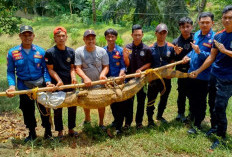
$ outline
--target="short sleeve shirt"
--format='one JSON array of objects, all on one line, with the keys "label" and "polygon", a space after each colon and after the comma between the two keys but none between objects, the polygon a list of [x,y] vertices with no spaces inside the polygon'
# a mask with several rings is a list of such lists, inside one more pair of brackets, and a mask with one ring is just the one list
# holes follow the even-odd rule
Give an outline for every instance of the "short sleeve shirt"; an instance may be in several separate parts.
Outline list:
[{"label": "short sleeve shirt", "polygon": [[81,65],[81,67],[83,71],[91,80],[91,81],[95,81],[99,80],[100,74],[102,70],[103,65],[109,65],[109,58],[107,53],[106,50],[100,47],[96,46],[95,50],[91,52],[88,52],[84,46],[81,47],[77,48],[75,52],[75,65]]},{"label": "short sleeve shirt", "polygon": [[144,65],[148,63],[151,63],[152,61],[151,51],[149,47],[141,42],[138,46],[137,46],[132,43],[131,43],[127,45],[126,46],[127,49],[131,50],[130,53],[129,57],[130,63],[130,64],[127,68],[127,74],[135,73],[136,71],[137,70],[143,66]]},{"label": "short sleeve shirt", "polygon": [[[213,65],[211,71],[212,74],[218,78],[225,81],[232,81],[232,57],[229,56],[225,54],[218,51],[218,53],[216,57]],[[232,51],[232,33],[228,33],[224,30],[222,30],[215,35],[214,40],[218,41],[218,42],[223,44],[227,50]],[[215,43],[213,43],[213,48],[216,48]]]},{"label": "short sleeve shirt", "polygon": [[[56,47],[58,46],[55,46],[47,50],[45,56],[45,60],[46,64],[51,65],[53,65],[53,69],[59,76],[60,77],[64,84],[70,84],[71,82],[71,77],[70,72],[71,68],[71,64],[74,64],[74,51],[72,48],[66,47],[65,46],[65,50],[60,50]],[[55,81],[52,77],[52,83],[57,83],[56,80]]]}]

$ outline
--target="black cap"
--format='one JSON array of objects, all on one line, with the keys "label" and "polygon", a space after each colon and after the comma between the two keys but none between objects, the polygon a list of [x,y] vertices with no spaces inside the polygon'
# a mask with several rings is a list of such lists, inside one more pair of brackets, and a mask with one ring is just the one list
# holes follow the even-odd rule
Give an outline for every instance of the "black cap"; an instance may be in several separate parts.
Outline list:
[{"label": "black cap", "polygon": [[24,32],[32,32],[33,34],[33,28],[31,26],[25,25],[26,26],[21,26],[20,29],[20,34]]},{"label": "black cap", "polygon": [[86,30],[84,33],[84,37],[89,36],[87,35],[92,35],[96,36],[95,32],[94,31],[90,29],[91,30]]}]

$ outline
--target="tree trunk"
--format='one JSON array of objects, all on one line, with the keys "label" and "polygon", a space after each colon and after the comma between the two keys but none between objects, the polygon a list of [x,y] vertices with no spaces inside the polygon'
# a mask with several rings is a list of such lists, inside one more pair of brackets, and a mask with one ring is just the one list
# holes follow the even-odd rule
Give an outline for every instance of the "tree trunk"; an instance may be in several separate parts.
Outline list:
[{"label": "tree trunk", "polygon": [[93,18],[93,22],[95,25],[96,21],[96,11],[95,0],[92,0],[92,6]]},{"label": "tree trunk", "polygon": [[206,6],[207,0],[203,0],[200,2],[199,0],[198,11],[198,15],[195,21],[193,26],[194,30],[195,30],[197,26],[198,20],[199,15],[203,12]]},{"label": "tree trunk", "polygon": [[69,0],[70,13],[72,16],[72,2],[73,1]]}]

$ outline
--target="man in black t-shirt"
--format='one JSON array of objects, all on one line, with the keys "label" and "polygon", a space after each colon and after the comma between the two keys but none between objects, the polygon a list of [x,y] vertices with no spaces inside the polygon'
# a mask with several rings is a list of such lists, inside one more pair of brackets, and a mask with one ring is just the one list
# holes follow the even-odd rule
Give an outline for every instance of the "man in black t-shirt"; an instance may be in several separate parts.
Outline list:
[{"label": "man in black t-shirt", "polygon": [[[181,35],[177,38],[173,40],[173,45],[175,45],[174,49],[176,54],[175,57],[175,61],[178,61],[183,59],[192,49],[190,42],[193,42],[193,33],[191,33],[193,28],[192,25],[193,25],[193,21],[188,17],[184,17],[179,20],[179,29],[181,33]],[[177,84],[178,82],[178,97],[177,102],[178,110],[178,114],[176,118],[177,121],[185,122],[186,121],[185,114],[185,104],[188,91],[188,79],[186,78],[179,78]],[[189,63],[185,64],[180,64],[176,66],[176,70],[178,70],[182,72],[188,72],[189,67]]]},{"label": "man in black t-shirt", "polygon": [[[126,47],[123,51],[123,53],[125,64],[127,68],[127,74],[135,73],[139,73],[149,68],[150,68],[152,56],[151,58],[151,51],[149,47],[142,42],[143,35],[143,31],[141,26],[139,25],[134,25],[132,28],[132,33],[133,43],[126,45]],[[144,112],[144,107],[146,95],[142,87],[142,89],[136,94],[137,98],[137,103],[136,122],[136,126],[138,130],[144,126],[142,124]],[[126,111],[125,119],[126,117],[125,127],[129,128],[133,120],[133,105],[134,97],[132,98],[127,100],[128,102],[126,106],[125,113]]]},{"label": "man in black t-shirt", "polygon": [[[50,74],[52,79],[52,83],[57,85],[56,86],[58,87],[62,85],[71,84],[76,84],[76,76],[74,66],[74,53],[75,51],[71,48],[70,48],[64,45],[67,39],[67,32],[65,28],[63,27],[56,27],[54,30],[54,39],[56,43],[57,44],[53,47],[47,50],[45,56],[45,62],[46,62],[49,73]],[[76,108],[75,106],[73,107],[69,107],[68,110],[68,120],[69,136],[74,136],[78,134],[72,129],[77,125],[75,124],[76,118]],[[55,130],[58,131],[58,137],[63,137],[63,129],[62,112],[62,108],[60,108],[54,110],[54,116]]]}]

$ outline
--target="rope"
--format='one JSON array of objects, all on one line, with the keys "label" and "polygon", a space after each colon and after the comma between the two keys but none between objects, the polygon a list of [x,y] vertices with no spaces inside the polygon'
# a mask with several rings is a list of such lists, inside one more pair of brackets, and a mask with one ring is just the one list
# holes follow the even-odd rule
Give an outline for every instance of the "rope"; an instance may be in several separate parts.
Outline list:
[{"label": "rope", "polygon": [[37,99],[37,92],[39,88],[40,87],[36,87],[32,89],[32,93],[31,97],[35,100]]},{"label": "rope", "polygon": [[[164,87],[164,88],[160,93],[160,97],[165,93],[166,89],[165,83],[163,79],[160,74],[159,74],[155,71],[154,71],[151,69],[149,69],[145,71],[147,73],[145,74],[153,73],[159,78]],[[153,100],[152,100],[149,102],[147,104],[148,107],[153,105],[156,99],[156,98]],[[152,70],[152,72],[150,71]]]}]

